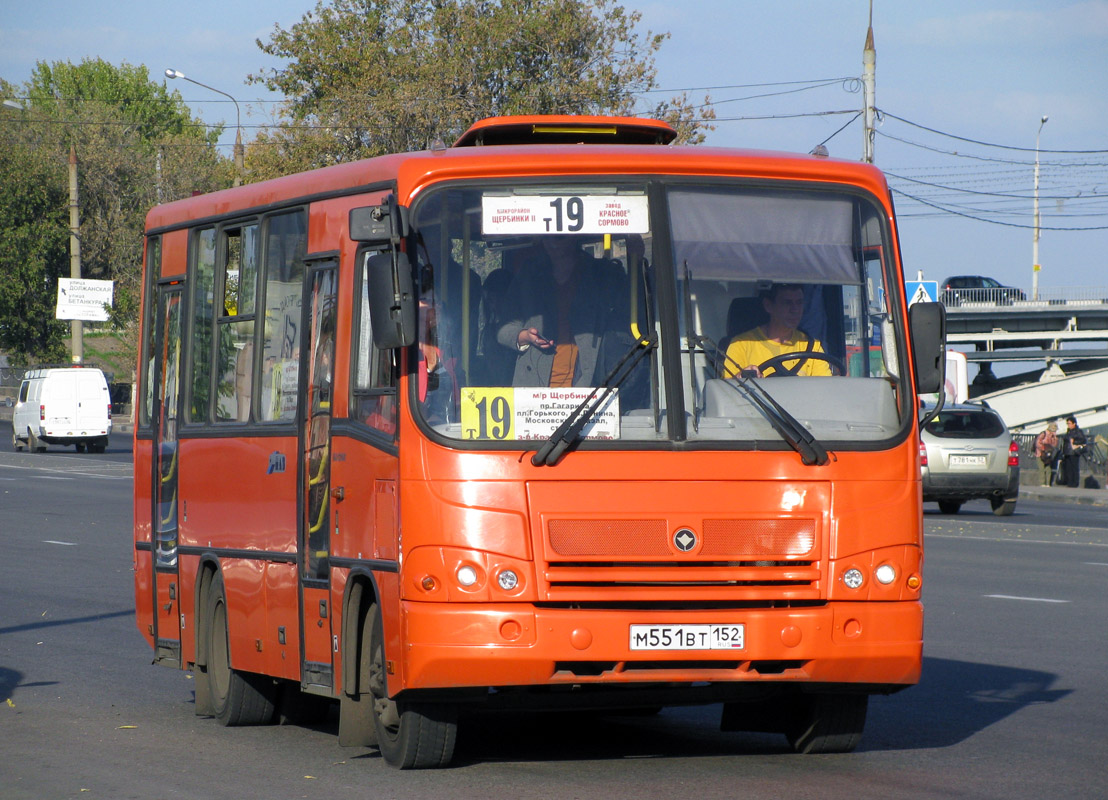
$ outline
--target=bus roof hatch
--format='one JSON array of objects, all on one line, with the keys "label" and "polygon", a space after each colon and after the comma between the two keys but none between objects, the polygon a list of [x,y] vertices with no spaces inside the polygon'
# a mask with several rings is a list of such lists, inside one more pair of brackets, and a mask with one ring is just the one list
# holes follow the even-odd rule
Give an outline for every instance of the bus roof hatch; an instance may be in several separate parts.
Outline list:
[{"label": "bus roof hatch", "polygon": [[630,117],[578,116],[564,115],[536,115],[494,117],[481,120],[475,123],[454,143],[454,147],[494,145],[541,144],[559,143],[564,144],[669,144],[678,134],[668,123],[660,120]]}]

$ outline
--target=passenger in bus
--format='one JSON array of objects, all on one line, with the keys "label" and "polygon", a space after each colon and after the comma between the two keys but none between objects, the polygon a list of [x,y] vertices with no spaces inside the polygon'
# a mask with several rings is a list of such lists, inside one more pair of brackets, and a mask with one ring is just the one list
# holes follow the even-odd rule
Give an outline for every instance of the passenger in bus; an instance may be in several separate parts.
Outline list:
[{"label": "passenger in bus", "polygon": [[830,364],[825,360],[817,358],[805,358],[803,355],[763,367],[766,362],[786,354],[825,353],[821,342],[797,328],[804,313],[805,301],[803,286],[794,284],[774,284],[760,295],[762,305],[769,318],[767,322],[738,335],[727,346],[721,377],[728,378],[741,374],[748,377],[764,377],[774,375],[831,376]]},{"label": "passenger in bus", "polygon": [[421,333],[418,354],[417,380],[419,401],[422,405],[425,418],[432,424],[441,424],[457,421],[460,386],[457,376],[457,362],[454,357],[445,355],[438,343],[437,311],[426,296],[420,300],[419,307]]},{"label": "passenger in bus", "polygon": [[513,282],[506,304],[515,316],[500,327],[497,338],[501,344],[517,352],[512,386],[524,387],[547,386],[554,387],[595,386],[605,375],[598,375],[598,356],[604,334],[615,329],[614,305],[620,294],[617,267],[610,262],[590,256],[582,250],[581,238],[567,235],[553,235],[542,237],[534,264],[521,270]]}]

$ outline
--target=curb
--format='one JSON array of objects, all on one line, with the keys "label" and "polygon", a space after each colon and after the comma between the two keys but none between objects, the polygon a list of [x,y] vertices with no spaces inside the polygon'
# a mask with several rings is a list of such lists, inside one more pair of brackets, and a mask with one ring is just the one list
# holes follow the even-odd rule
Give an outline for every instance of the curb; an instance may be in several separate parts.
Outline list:
[{"label": "curb", "polygon": [[1108,507],[1108,492],[1104,489],[1092,489],[1045,487],[1020,487],[1019,499],[1025,499],[1055,502],[1061,502],[1102,507]]}]

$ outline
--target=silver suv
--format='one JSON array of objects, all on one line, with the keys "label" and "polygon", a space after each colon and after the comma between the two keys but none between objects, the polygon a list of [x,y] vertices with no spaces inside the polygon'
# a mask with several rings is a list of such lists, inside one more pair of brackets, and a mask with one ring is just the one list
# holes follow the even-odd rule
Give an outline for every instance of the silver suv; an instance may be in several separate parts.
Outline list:
[{"label": "silver suv", "polygon": [[937,501],[942,514],[956,514],[965,501],[985,497],[990,501],[994,514],[1001,516],[1012,515],[1017,501],[1019,485],[1019,458],[1018,443],[1013,440],[999,414],[983,404],[958,404],[947,406],[925,426],[921,434],[920,451],[923,501]]}]

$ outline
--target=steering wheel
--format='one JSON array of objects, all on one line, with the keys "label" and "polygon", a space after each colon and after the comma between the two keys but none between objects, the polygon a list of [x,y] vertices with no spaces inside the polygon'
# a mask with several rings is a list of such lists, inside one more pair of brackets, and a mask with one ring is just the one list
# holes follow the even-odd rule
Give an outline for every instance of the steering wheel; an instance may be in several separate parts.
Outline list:
[{"label": "steering wheel", "polygon": [[[813,359],[826,362],[831,366],[833,374],[837,369],[839,375],[844,375],[846,371],[844,363],[839,359],[826,353],[813,351],[797,351],[789,353],[784,353],[770,358],[758,365],[758,369],[764,376],[767,369],[774,369],[774,375],[786,375],[795,376],[798,372],[809,359]],[[784,362],[795,360],[799,362],[790,369],[784,368]]]}]

